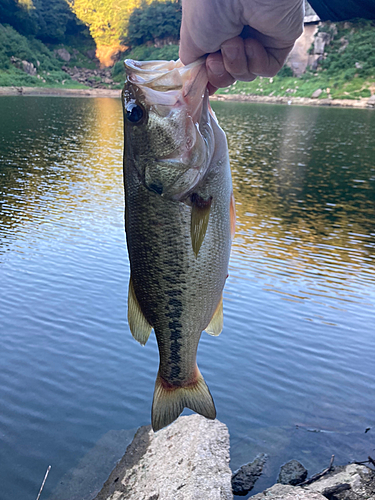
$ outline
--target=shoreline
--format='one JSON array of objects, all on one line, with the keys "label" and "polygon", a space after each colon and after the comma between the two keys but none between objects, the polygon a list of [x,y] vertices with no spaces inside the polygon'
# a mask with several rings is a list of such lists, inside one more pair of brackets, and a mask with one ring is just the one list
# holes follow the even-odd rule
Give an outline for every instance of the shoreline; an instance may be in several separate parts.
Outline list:
[{"label": "shoreline", "polygon": [[341,107],[346,108],[369,109],[375,109],[375,100],[374,96],[367,98],[362,98],[357,100],[345,99],[316,99],[305,97],[277,96],[242,95],[242,94],[214,94],[209,100],[220,101],[244,102],[291,105],[310,106]]},{"label": "shoreline", "polygon": [[[266,96],[233,94],[215,94],[209,98],[214,101],[250,102],[255,103],[278,104],[290,105],[313,106],[338,107],[364,109],[375,109],[375,97],[363,98],[357,100],[341,99],[316,99],[304,97],[278,96]],[[121,98],[121,89],[100,89],[94,88],[80,89],[33,87],[0,87],[0,96],[47,96],[70,97],[100,97]]]},{"label": "shoreline", "polygon": [[121,98],[121,89],[107,89],[89,88],[85,89],[77,88],[78,89],[70,88],[58,88],[36,87],[19,87],[0,87],[0,96],[46,96],[69,97],[102,97]]}]

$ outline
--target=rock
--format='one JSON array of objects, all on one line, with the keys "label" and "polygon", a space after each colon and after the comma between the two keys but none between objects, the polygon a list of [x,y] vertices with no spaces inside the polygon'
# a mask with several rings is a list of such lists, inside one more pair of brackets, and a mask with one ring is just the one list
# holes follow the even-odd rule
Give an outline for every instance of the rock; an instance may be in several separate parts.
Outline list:
[{"label": "rock", "polygon": [[280,470],[279,476],[277,482],[285,485],[289,484],[290,485],[297,485],[303,482],[307,477],[308,472],[302,464],[296,460],[291,460],[282,466]]},{"label": "rock", "polygon": [[55,54],[61,59],[66,62],[69,62],[71,58],[71,56],[69,52],[64,48],[62,48],[54,51]]},{"label": "rock", "polygon": [[366,466],[353,464],[341,467],[336,467],[334,471],[315,482],[305,487],[308,491],[320,493],[331,500],[362,500],[375,498],[375,472]]},{"label": "rock", "polygon": [[27,73],[32,76],[35,76],[37,71],[33,63],[23,60],[22,63],[22,69]]},{"label": "rock", "polygon": [[95,445],[79,462],[75,467],[71,469],[59,479],[56,486],[48,500],[91,500],[100,490],[104,482],[118,461],[123,455],[126,448],[134,437],[135,429],[131,430],[112,430],[103,435]]},{"label": "rock", "polygon": [[253,489],[255,483],[258,479],[262,473],[264,465],[267,460],[267,455],[262,453],[263,454],[258,454],[254,461],[243,466],[234,473],[232,477],[232,490],[235,495],[246,495],[249,491]]},{"label": "rock", "polygon": [[318,89],[316,90],[312,93],[311,98],[315,99],[319,98],[319,97],[322,93],[322,89]]},{"label": "rock", "polygon": [[90,59],[95,59],[96,55],[96,49],[92,49],[87,51],[86,52],[86,56]]},{"label": "rock", "polygon": [[232,500],[231,481],[231,472],[229,466],[229,436],[227,427],[217,420],[208,420],[198,415],[182,416],[168,427],[154,433],[150,426],[140,427],[121,460],[112,472],[95,500],[202,500]]},{"label": "rock", "polygon": [[[375,107],[375,94],[373,95],[368,99],[367,103],[367,107]],[[366,432],[368,432],[367,429]]]},{"label": "rock", "polygon": [[317,492],[307,491],[300,487],[287,485],[276,484],[272,487],[256,495],[251,497],[251,500],[328,500],[323,495]]},{"label": "rock", "polygon": [[323,56],[321,55],[313,55],[309,58],[311,69],[314,71],[316,71],[319,65],[322,61],[323,60]]},{"label": "rock", "polygon": [[326,32],[319,32],[316,36],[314,42],[314,54],[324,54],[325,43],[326,44],[330,43],[331,38],[330,34]]}]

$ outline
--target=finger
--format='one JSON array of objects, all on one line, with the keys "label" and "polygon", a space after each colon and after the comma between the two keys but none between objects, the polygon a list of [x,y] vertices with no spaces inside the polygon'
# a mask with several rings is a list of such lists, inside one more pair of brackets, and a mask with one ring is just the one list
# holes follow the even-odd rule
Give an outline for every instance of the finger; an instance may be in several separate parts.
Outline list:
[{"label": "finger", "polygon": [[209,94],[210,96],[214,94],[218,89],[218,88],[212,85],[210,84],[212,83],[208,83],[207,86],[207,90],[208,88]]},{"label": "finger", "polygon": [[275,76],[282,67],[292,47],[284,48],[283,49],[269,48],[264,47],[258,40],[251,38],[244,39],[244,48],[248,63],[247,65],[249,73],[260,76],[267,77]]},{"label": "finger", "polygon": [[223,58],[220,52],[215,52],[217,53],[209,54],[206,61],[206,65],[209,83],[214,87],[226,87],[234,83],[235,79],[232,75],[228,73],[224,65]]},{"label": "finger", "polygon": [[236,80],[245,81],[253,81],[257,76],[248,71],[248,61],[245,49],[243,37],[236,37],[224,42],[221,46],[221,51],[225,68],[230,75]]}]

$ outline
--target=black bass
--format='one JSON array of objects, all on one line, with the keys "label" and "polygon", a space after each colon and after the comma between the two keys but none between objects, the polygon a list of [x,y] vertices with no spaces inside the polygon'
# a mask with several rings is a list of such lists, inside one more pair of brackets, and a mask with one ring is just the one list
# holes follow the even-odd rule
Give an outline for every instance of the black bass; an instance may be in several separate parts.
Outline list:
[{"label": "black bass", "polygon": [[155,431],[173,422],[186,407],[212,420],[217,416],[213,399],[196,363],[196,356],[199,340],[203,330],[212,335],[219,335],[223,325],[222,291],[226,280],[231,243],[234,232],[235,214],[227,144],[225,134],[219,126],[209,104],[205,60],[200,60],[185,67],[180,62],[168,61],[137,62],[125,60],[127,78],[122,95],[125,131],[124,172],[125,198],[125,225],[131,272],[128,301],[128,323],[134,339],[145,345],[153,328],[156,335],[160,357],[152,408],[152,426]]}]

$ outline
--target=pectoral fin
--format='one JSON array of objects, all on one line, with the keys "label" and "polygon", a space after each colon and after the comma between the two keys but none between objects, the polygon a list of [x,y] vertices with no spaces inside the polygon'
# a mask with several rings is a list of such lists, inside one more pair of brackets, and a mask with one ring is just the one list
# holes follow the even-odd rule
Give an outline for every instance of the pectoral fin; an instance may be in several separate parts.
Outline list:
[{"label": "pectoral fin", "polygon": [[207,333],[213,336],[218,336],[221,332],[223,328],[223,299],[222,296],[213,316],[209,324],[205,330]]},{"label": "pectoral fin", "polygon": [[197,257],[205,236],[208,224],[212,200],[212,196],[207,200],[205,200],[195,193],[191,197],[192,206],[191,219],[191,233],[192,247],[194,252]]},{"label": "pectoral fin", "polygon": [[140,344],[145,345],[150,335],[152,327],[148,322],[144,316],[142,312],[135,294],[131,277],[129,281],[128,304],[128,322],[131,332],[133,336]]}]

